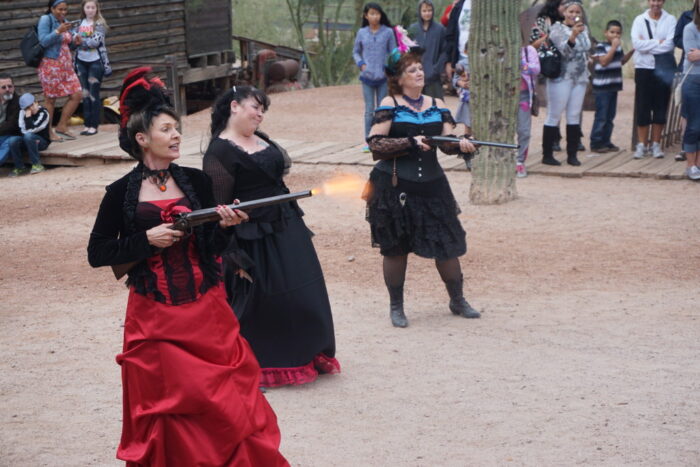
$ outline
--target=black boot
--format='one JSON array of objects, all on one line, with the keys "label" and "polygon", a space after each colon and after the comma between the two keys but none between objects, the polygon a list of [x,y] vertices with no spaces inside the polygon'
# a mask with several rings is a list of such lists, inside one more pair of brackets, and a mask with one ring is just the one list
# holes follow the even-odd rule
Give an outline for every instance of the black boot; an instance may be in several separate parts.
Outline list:
[{"label": "black boot", "polygon": [[463,296],[463,279],[453,280],[444,281],[450,298],[449,308],[453,314],[467,318],[480,318],[480,313],[470,306]]},{"label": "black boot", "polygon": [[577,153],[579,146],[581,143],[581,134],[580,125],[566,125],[567,149],[567,164],[574,166],[580,166],[581,164],[577,157]]},{"label": "black boot", "polygon": [[543,154],[542,163],[547,165],[551,165],[558,166],[562,164],[553,157],[553,148],[552,146],[556,137],[558,131],[558,127],[552,127],[544,125],[543,127],[542,144],[542,152]]},{"label": "black boot", "polygon": [[561,142],[562,137],[559,126],[556,127],[556,132],[553,143],[553,151],[556,152],[560,152],[562,149],[560,145],[560,140]]},{"label": "black boot", "polygon": [[586,148],[582,142],[584,136],[580,128],[580,124],[579,127],[579,133],[580,141],[577,149],[578,149],[579,152],[583,152],[586,151]]},{"label": "black boot", "polygon": [[404,313],[403,306],[403,285],[398,287],[387,287],[389,292],[390,300],[390,316],[393,327],[399,327],[404,328],[408,326],[408,321]]}]

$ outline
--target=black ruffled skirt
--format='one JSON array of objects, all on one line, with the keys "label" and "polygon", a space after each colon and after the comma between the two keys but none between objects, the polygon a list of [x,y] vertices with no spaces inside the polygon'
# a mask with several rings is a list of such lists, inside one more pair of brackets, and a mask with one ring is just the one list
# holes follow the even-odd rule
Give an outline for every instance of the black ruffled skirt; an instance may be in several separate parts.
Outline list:
[{"label": "black ruffled skirt", "polygon": [[412,253],[425,258],[444,260],[461,256],[467,252],[466,234],[457,216],[461,212],[445,176],[429,182],[411,182],[400,178],[396,187],[391,186],[391,175],[375,168],[370,174],[370,178],[363,197],[367,202],[366,220],[370,223],[372,245],[379,248],[383,256],[396,256]]}]

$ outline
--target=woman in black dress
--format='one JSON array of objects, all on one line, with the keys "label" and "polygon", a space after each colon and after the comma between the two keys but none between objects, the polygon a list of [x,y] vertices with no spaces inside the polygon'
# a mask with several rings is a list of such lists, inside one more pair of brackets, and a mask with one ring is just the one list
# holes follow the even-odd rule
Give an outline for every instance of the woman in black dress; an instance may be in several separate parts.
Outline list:
[{"label": "woman in black dress", "polygon": [[[302,220],[303,212],[295,201],[256,209],[250,212],[250,221],[235,227],[228,253],[224,255],[226,284],[229,299],[241,325],[241,333],[249,342],[262,368],[261,387],[272,387],[291,384],[302,384],[314,381],[319,373],[337,373],[341,369],[335,357],[335,343],[332,316],[323,274],[311,238],[313,234]],[[211,135],[212,139],[204,157],[203,169],[213,180],[216,203],[229,204],[235,199],[243,201],[289,193],[282,176],[288,172],[291,162],[286,152],[263,133],[257,130],[269,105],[269,100],[263,92],[251,86],[240,86],[228,91],[217,100],[212,111]]]},{"label": "woman in black dress", "polygon": [[[456,315],[468,318],[477,318],[481,315],[469,305],[462,295],[463,281],[459,259],[466,251],[466,235],[457,216],[460,211],[444,173],[438,162],[435,148],[426,144],[425,136],[447,135],[454,131],[455,123],[443,101],[423,95],[424,77],[420,52],[412,50],[402,55],[396,49],[390,56],[386,69],[389,79],[389,95],[376,110],[368,141],[374,160],[379,160],[370,175],[369,185],[364,197],[367,202],[367,219],[370,223],[373,246],[379,247],[383,258],[384,279],[390,295],[390,316],[393,326],[405,328],[408,324],[403,308],[403,291],[408,253],[434,259],[438,271],[447,288],[450,298],[449,309]],[[440,145],[441,150],[447,154],[472,153],[476,147],[464,136],[458,145],[454,143]]]}]

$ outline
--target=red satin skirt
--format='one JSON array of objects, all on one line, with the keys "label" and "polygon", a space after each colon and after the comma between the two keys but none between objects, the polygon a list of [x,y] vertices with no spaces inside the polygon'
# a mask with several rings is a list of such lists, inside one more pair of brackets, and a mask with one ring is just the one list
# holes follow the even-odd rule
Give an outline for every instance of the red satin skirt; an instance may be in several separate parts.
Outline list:
[{"label": "red satin skirt", "polygon": [[117,457],[127,462],[127,466],[289,466],[279,451],[280,434],[275,415],[259,388],[260,368],[248,344],[239,334],[239,325],[226,299],[224,289],[219,286],[210,289],[195,302],[176,306],[166,305],[130,291],[125,324],[123,353],[116,357],[122,369],[123,395],[123,429]]}]

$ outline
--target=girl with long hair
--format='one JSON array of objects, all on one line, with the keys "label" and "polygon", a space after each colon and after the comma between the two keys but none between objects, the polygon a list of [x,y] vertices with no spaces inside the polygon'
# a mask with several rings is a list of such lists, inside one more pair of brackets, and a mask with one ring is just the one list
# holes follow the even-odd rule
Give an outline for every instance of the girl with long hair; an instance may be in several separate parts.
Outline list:
[{"label": "girl with long hair", "polygon": [[[363,9],[362,27],[357,32],[353,50],[353,58],[360,71],[359,79],[362,83],[363,97],[365,106],[364,119],[364,136],[366,140],[370,130],[373,112],[387,93],[387,81],[384,72],[384,64],[388,56],[397,44],[394,32],[386,14],[379,4],[372,2],[366,4]],[[370,151],[366,146],[365,151]]]},{"label": "girl with long hair", "polygon": [[100,120],[102,106],[100,92],[103,77],[112,73],[107,56],[105,42],[106,33],[108,26],[100,11],[100,6],[98,0],[83,0],[81,4],[81,22],[74,33],[82,39],[75,56],[75,66],[83,91],[83,112],[85,123],[85,127],[81,134],[90,136],[97,133]]}]

